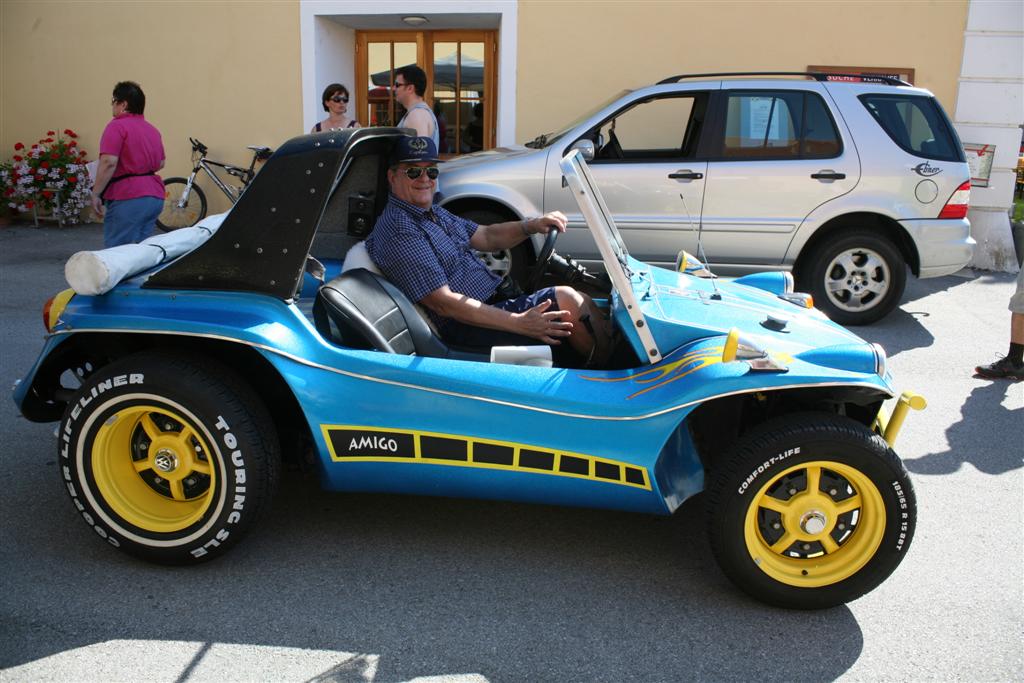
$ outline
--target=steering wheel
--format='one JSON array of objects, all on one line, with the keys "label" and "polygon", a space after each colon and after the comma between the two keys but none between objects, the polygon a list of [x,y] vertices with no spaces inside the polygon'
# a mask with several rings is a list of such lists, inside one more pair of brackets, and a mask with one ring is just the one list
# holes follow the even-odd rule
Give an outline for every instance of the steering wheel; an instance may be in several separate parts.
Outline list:
[{"label": "steering wheel", "polygon": [[541,279],[554,252],[554,247],[558,238],[559,232],[556,228],[552,227],[547,234],[545,241],[538,255],[536,263],[527,280],[526,287],[527,292],[533,292],[537,289]]}]

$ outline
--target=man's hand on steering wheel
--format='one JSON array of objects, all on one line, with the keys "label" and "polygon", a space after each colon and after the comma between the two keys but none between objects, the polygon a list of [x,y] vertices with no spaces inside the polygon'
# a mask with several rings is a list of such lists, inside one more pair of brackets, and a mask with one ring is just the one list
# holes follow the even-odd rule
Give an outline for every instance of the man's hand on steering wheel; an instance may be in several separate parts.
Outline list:
[{"label": "man's hand on steering wheel", "polygon": [[522,219],[522,229],[525,235],[536,234],[546,234],[547,236],[539,254],[536,263],[527,280],[526,287],[527,291],[531,292],[536,290],[551,258],[554,253],[554,246],[560,233],[565,232],[567,224],[567,217],[560,211],[553,211],[539,217],[530,219]]}]

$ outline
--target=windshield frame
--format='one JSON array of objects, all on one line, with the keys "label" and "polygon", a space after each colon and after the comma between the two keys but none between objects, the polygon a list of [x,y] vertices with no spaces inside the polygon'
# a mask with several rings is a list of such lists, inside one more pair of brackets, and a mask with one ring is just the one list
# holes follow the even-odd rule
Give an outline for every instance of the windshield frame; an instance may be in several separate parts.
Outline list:
[{"label": "windshield frame", "polygon": [[646,353],[641,357],[641,362],[656,363],[661,360],[662,356],[634,292],[632,281],[634,274],[629,267],[630,258],[627,248],[579,149],[573,149],[563,156],[559,164],[566,182],[576,201],[601,254],[605,269],[620,300],[623,308],[632,323],[632,332],[637,334]]},{"label": "windshield frame", "polygon": [[526,145],[531,147],[531,143],[543,138],[544,142],[536,148],[544,148],[552,145],[567,134],[581,125],[614,103],[625,97],[634,91],[630,89],[623,89],[590,109],[583,114],[577,117],[571,122],[555,132],[548,134],[542,134]]}]

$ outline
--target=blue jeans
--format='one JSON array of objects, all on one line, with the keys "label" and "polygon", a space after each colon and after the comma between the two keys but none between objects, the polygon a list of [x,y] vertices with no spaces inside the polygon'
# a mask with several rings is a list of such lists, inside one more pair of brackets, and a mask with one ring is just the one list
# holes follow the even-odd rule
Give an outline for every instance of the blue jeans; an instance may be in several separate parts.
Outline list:
[{"label": "blue jeans", "polygon": [[108,248],[120,245],[140,242],[153,234],[156,220],[163,208],[163,199],[155,197],[148,196],[124,200],[109,200],[105,201],[104,232],[104,246]]}]

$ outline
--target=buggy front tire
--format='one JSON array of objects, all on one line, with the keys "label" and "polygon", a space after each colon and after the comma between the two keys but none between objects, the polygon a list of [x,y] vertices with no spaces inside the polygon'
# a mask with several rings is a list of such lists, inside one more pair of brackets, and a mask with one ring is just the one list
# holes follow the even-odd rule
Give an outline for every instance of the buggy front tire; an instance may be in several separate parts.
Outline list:
[{"label": "buggy front tire", "polygon": [[186,198],[187,179],[180,177],[171,177],[164,180],[164,206],[156,222],[156,227],[160,230],[166,232],[185,227],[192,227],[207,215],[207,201],[205,195],[200,187],[194,182]]},{"label": "buggy front tire", "polygon": [[916,501],[909,477],[898,457],[877,434],[849,418],[823,413],[806,413],[767,421],[742,438],[713,475],[709,495],[709,533],[712,550],[723,571],[738,587],[759,600],[784,608],[817,609],[836,606],[853,600],[874,589],[892,573],[907,553],[916,525]]},{"label": "buggy front tire", "polygon": [[109,544],[144,559],[165,564],[183,564],[212,559],[236,543],[267,508],[279,477],[279,448],[268,412],[252,391],[225,368],[211,363],[199,364],[175,355],[143,352],[108,365],[87,378],[65,412],[59,429],[59,462],[62,481],[77,511],[94,532]]}]

